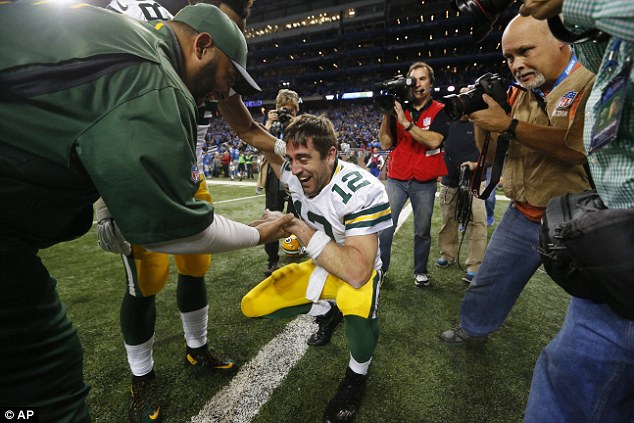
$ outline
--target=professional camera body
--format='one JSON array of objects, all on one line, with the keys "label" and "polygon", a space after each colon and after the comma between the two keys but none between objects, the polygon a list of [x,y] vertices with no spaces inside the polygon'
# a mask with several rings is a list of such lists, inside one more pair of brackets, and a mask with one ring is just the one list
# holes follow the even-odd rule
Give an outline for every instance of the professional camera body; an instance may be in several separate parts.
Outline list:
[{"label": "professional camera body", "polygon": [[412,78],[397,75],[392,79],[377,83],[374,86],[375,90],[374,99],[374,106],[380,113],[387,114],[393,112],[394,102],[396,100],[403,104],[407,103],[407,99],[410,95],[409,88],[416,86],[416,81]]},{"label": "professional camera body", "polygon": [[278,121],[284,125],[285,126],[292,118],[293,117],[291,113],[286,107],[282,107],[282,108],[276,111],[278,116]]},{"label": "professional camera body", "polygon": [[454,0],[452,7],[465,14],[470,15],[474,23],[472,36],[476,44],[480,42],[492,31],[492,26],[496,21],[502,11],[503,11],[517,0]]},{"label": "professional camera body", "polygon": [[445,101],[444,111],[450,120],[456,120],[463,116],[479,110],[487,108],[487,105],[482,98],[483,93],[490,96],[508,112],[511,110],[506,100],[506,95],[508,84],[505,83],[503,79],[496,74],[486,73],[478,78],[475,82],[473,88],[466,92],[459,94],[453,94],[442,97]]}]

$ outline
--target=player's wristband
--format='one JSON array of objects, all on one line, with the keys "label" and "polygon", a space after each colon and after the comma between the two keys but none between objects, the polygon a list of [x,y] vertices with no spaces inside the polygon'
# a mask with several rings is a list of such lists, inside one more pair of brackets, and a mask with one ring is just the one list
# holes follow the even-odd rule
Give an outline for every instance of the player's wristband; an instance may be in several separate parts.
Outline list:
[{"label": "player's wristband", "polygon": [[274,149],[274,153],[279,156],[284,157],[286,153],[286,144],[283,140],[279,139],[277,139],[275,143]]},{"label": "player's wristband", "polygon": [[316,259],[323,251],[327,244],[331,241],[330,237],[323,232],[317,231],[313,235],[306,248],[306,252],[312,259]]}]

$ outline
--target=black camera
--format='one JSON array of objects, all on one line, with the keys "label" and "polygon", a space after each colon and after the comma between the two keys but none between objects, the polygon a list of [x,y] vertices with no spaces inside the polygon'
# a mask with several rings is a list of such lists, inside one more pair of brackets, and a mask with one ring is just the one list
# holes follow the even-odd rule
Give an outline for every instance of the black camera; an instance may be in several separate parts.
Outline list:
[{"label": "black camera", "polygon": [[489,34],[492,29],[492,25],[495,23],[501,12],[505,10],[509,5],[513,4],[517,0],[454,0],[452,7],[463,13],[470,15],[474,23],[472,36],[475,42],[479,43]]},{"label": "black camera", "polygon": [[445,101],[444,111],[451,120],[457,120],[463,115],[487,108],[487,105],[482,98],[483,93],[490,96],[508,112],[510,112],[510,107],[506,100],[506,94],[508,86],[498,74],[486,73],[476,80],[473,88],[466,92],[459,94],[453,94],[442,97]]},{"label": "black camera", "polygon": [[286,107],[282,107],[282,108],[276,111],[278,116],[278,121],[284,125],[286,125],[292,118],[293,117],[291,113]]},{"label": "black camera", "polygon": [[375,84],[374,105],[377,110],[381,113],[387,114],[393,112],[394,102],[396,100],[403,104],[407,102],[407,98],[409,95],[409,88],[416,86],[416,82],[413,78],[405,77],[399,75],[390,80],[380,82]]}]

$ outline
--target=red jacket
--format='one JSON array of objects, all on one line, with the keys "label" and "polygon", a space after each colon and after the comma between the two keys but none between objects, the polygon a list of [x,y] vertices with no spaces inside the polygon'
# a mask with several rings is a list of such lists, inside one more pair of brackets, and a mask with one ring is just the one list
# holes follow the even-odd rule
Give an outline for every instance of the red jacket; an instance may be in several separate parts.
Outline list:
[{"label": "red jacket", "polygon": [[[402,125],[397,125],[396,130],[396,146],[389,154],[390,159],[387,177],[404,181],[413,179],[419,181],[430,181],[447,174],[447,171],[444,160],[444,153],[440,147],[432,150],[415,141],[410,134]],[[436,115],[441,111],[444,106],[442,103],[432,100],[431,104],[422,111],[421,115],[415,125],[424,129],[428,129]],[[410,121],[413,119],[408,109],[404,111]]]}]

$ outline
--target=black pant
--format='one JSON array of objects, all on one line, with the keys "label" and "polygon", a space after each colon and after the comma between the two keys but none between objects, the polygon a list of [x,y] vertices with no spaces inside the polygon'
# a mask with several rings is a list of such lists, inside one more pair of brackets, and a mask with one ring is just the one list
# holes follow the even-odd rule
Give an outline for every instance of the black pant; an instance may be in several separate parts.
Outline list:
[{"label": "black pant", "polygon": [[56,292],[56,280],[51,277],[34,250],[0,252],[0,405],[39,407],[39,422],[86,422],[90,420],[85,400],[89,389],[83,382],[82,366],[83,354],[78,336]]},{"label": "black pant", "polygon": [[[291,199],[281,187],[279,179],[269,166],[267,176],[265,190],[265,205],[269,210],[276,211],[283,211],[286,204],[286,212],[297,215]],[[265,244],[265,251],[268,257],[268,264],[270,265],[279,261],[279,242],[278,240]]]}]

